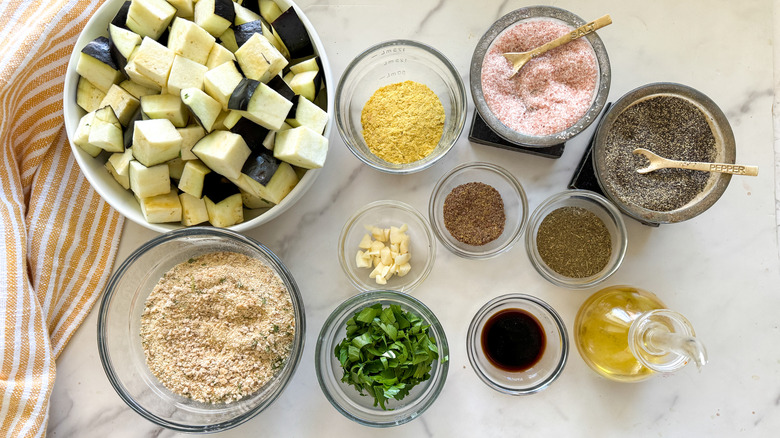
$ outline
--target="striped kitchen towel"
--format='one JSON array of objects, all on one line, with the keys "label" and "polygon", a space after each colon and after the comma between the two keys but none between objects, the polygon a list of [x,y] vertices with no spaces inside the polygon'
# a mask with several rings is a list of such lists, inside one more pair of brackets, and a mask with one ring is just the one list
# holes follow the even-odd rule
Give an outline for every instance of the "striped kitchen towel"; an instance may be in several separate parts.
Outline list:
[{"label": "striped kitchen towel", "polygon": [[102,1],[55,0],[39,1],[0,0],[0,234],[5,257],[0,266],[0,332],[3,338],[0,348],[0,437],[45,436],[51,392],[55,377],[55,361],[102,291],[111,272],[124,219],[100,198],[85,179],[71,153],[63,123],[62,92],[68,59],[78,35]]}]

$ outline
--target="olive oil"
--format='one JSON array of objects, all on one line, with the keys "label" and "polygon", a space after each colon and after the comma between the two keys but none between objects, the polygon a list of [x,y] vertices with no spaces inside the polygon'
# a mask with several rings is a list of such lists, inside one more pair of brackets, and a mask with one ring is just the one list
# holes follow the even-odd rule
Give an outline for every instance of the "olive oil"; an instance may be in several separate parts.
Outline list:
[{"label": "olive oil", "polygon": [[575,341],[582,357],[592,369],[606,378],[624,382],[633,382],[643,380],[653,375],[654,371],[643,365],[633,354],[629,346],[629,330],[633,322],[643,314],[653,310],[665,308],[664,304],[652,293],[626,286],[615,286],[601,290],[586,300],[578,312],[575,322]]}]

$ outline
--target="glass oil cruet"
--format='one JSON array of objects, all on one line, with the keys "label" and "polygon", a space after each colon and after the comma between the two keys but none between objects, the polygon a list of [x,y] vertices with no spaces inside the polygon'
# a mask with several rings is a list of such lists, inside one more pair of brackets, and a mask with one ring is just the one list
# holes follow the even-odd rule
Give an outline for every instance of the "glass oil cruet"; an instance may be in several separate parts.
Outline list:
[{"label": "glass oil cruet", "polygon": [[697,340],[692,325],[683,315],[667,309],[663,302],[654,294],[631,286],[612,286],[598,291],[583,303],[575,319],[575,342],[584,361],[597,373],[612,380],[623,382],[635,382],[647,379],[657,373],[671,373],[681,368],[692,360],[700,370],[707,361],[706,351],[701,342]]}]

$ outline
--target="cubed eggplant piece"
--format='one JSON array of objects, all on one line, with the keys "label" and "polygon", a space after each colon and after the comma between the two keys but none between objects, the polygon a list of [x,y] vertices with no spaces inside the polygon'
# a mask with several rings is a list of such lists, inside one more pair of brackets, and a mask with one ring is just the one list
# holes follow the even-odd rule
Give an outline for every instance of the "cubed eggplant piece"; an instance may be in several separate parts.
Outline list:
[{"label": "cubed eggplant piece", "polygon": [[241,172],[259,183],[266,186],[277,170],[281,162],[280,160],[274,157],[272,152],[271,152],[263,148],[257,152],[253,152],[244,164]]},{"label": "cubed eggplant piece", "polygon": [[284,81],[282,77],[276,74],[267,84],[269,87],[281,95],[289,101],[293,102],[293,106],[292,110],[296,109],[295,108],[296,96],[295,92],[286,81]]},{"label": "cubed eggplant piece", "polygon": [[231,132],[241,135],[244,140],[254,154],[266,149],[262,143],[270,131],[267,128],[263,127],[244,117],[242,117],[231,127]]},{"label": "cubed eggplant piece", "polygon": [[78,61],[76,71],[82,76],[103,92],[107,92],[111,85],[118,83],[122,80],[123,76],[113,58],[111,54],[110,43],[107,37],[100,36],[87,44],[81,51]]},{"label": "cubed eggplant piece", "polygon": [[109,46],[112,57],[118,67],[123,71],[125,66],[127,65],[128,59],[134,50],[136,46],[140,45],[141,41],[141,37],[137,34],[127,29],[110,24],[109,27]]},{"label": "cubed eggplant piece", "polygon": [[213,36],[218,37],[233,24],[235,17],[235,9],[231,0],[200,0],[195,4],[194,13],[194,21]]},{"label": "cubed eggplant piece", "polygon": [[243,78],[235,88],[230,96],[228,103],[228,108],[231,109],[246,111],[248,108],[249,103],[255,91],[260,84],[260,82],[252,79]]},{"label": "cubed eggplant piece", "polygon": [[115,15],[110,24],[122,28],[127,29],[126,23],[129,9],[132,2],[129,0],[125,1]]},{"label": "cubed eggplant piece", "polygon": [[277,33],[281,41],[289,51],[291,59],[295,59],[313,55],[314,49],[308,33],[303,23],[293,7],[290,7],[272,22],[272,26]]},{"label": "cubed eggplant piece", "polygon": [[239,48],[250,39],[253,34],[258,33],[263,35],[263,23],[259,20],[255,20],[244,24],[238,25],[233,28],[236,44]]},{"label": "cubed eggplant piece", "polygon": [[274,0],[258,0],[257,3],[259,7],[259,12],[262,17],[270,22],[272,22],[278,18],[282,14],[281,10]]},{"label": "cubed eggplant piece", "polygon": [[167,29],[177,10],[165,0],[132,0],[131,4],[128,10],[126,24],[129,29],[143,37],[149,37],[155,40],[159,39]]},{"label": "cubed eggplant piece", "polygon": [[205,174],[202,193],[204,197],[208,197],[212,202],[216,204],[229,197],[240,193],[239,188],[228,179],[225,177],[215,172]]}]

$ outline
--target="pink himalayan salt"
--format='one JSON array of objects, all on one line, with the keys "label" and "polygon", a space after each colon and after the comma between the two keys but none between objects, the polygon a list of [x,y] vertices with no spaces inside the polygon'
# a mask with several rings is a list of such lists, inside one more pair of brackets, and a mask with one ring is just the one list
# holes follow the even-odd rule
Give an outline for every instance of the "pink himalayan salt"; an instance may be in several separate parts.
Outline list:
[{"label": "pink himalayan salt", "polygon": [[516,75],[512,77],[512,64],[501,55],[507,52],[521,52],[531,50],[571,31],[570,27],[560,23],[546,20],[523,21],[507,29],[497,37],[484,58],[481,77],[483,92],[487,105],[502,123],[520,133],[539,136],[553,134],[567,129],[579,120],[587,111],[592,103],[598,76],[598,68],[595,53],[584,37],[552,50],[529,61]]}]

